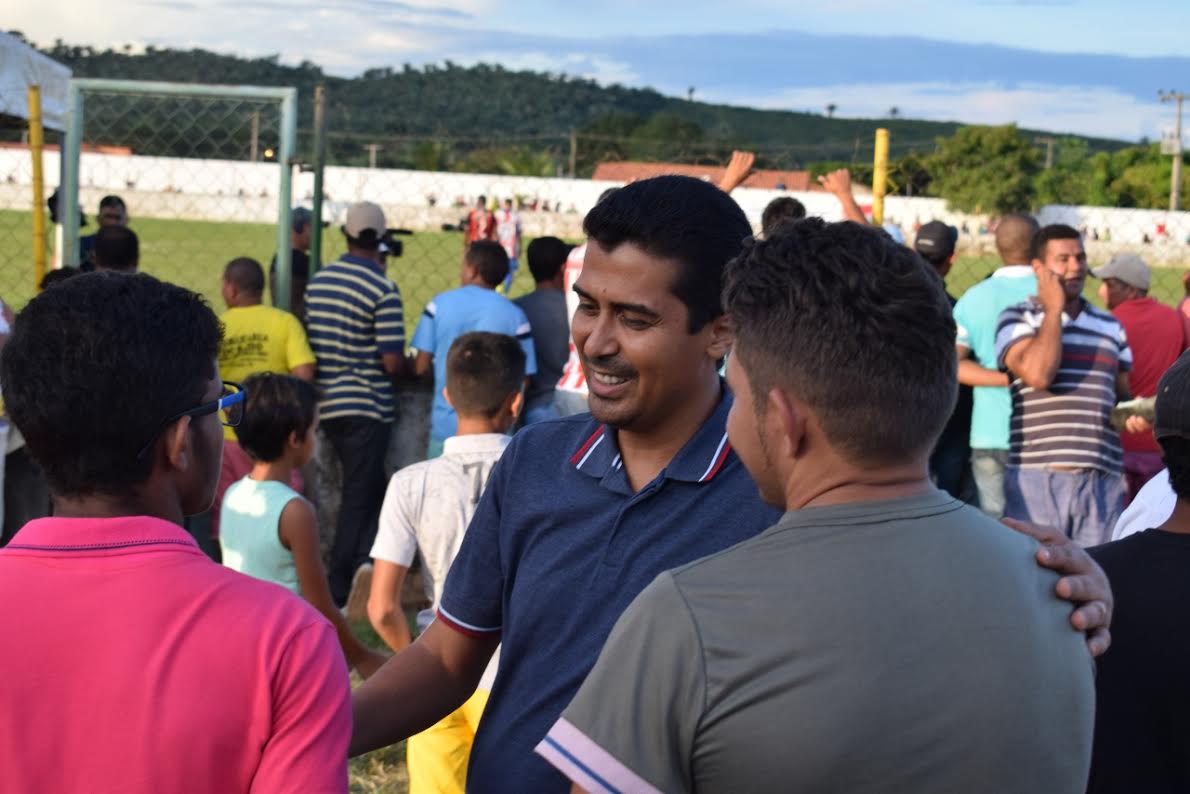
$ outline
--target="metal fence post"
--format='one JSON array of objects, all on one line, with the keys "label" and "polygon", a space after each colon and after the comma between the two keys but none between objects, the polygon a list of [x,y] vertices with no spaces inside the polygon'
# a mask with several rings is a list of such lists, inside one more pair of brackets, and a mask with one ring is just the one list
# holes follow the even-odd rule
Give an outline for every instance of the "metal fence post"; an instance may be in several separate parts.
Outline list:
[{"label": "metal fence post", "polygon": [[287,311],[291,309],[291,287],[292,283],[291,262],[292,258],[291,237],[291,210],[292,176],[295,153],[297,118],[297,91],[293,88],[287,88],[281,102],[280,137],[278,158],[281,169],[279,191],[279,219],[276,261],[277,269],[277,295],[273,296],[275,305]]},{"label": "metal fence post", "polygon": [[63,236],[61,266],[79,266],[79,168],[82,137],[84,103],[82,89],[78,81],[72,80],[69,89],[68,124],[62,154],[62,184],[58,194],[58,213],[63,229]]},{"label": "metal fence post", "polygon": [[33,243],[34,289],[38,289],[45,274],[47,258],[43,158],[44,136],[43,132],[41,94],[39,85],[32,85],[28,87],[29,131],[30,151],[32,159],[32,227]]},{"label": "metal fence post", "polygon": [[326,148],[325,87],[321,84],[315,87],[314,106],[314,143],[313,166],[313,191],[312,208],[313,224],[311,228],[310,259],[311,276],[320,268],[322,261],[322,222],[323,182]]}]

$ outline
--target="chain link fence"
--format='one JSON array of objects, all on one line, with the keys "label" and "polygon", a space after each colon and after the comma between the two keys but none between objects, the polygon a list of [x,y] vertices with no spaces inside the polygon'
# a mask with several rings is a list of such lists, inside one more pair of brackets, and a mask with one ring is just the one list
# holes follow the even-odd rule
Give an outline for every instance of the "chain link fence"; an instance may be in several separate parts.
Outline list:
[{"label": "chain link fence", "polygon": [[[282,105],[276,99],[218,93],[218,87],[207,93],[170,94],[167,89],[149,90],[95,87],[84,89],[81,102],[77,188],[78,211],[86,224],[79,229],[80,238],[97,232],[99,203],[107,196],[119,196],[127,210],[127,224],[139,237],[139,270],[202,293],[216,309],[221,309],[220,285],[223,266],[234,257],[249,256],[268,266],[278,247],[277,225],[284,186],[283,168],[278,164],[282,140]],[[86,243],[78,259],[86,259]]]},{"label": "chain link fence", "polygon": [[[106,195],[119,195],[127,205],[129,224],[140,236],[142,270],[201,292],[219,308],[219,277],[224,263],[237,256],[250,256],[267,265],[277,250],[281,123],[279,102],[243,96],[187,95],[108,90],[85,95],[78,177],[78,210],[87,219],[80,234],[94,234],[99,201]],[[404,250],[388,259],[388,271],[405,297],[410,336],[423,307],[434,295],[457,285],[467,217],[480,200],[498,214],[509,201],[521,230],[521,251],[535,236],[552,235],[578,243],[583,215],[609,183],[590,179],[601,162],[626,159],[659,160],[682,165],[722,165],[730,155],[730,144],[681,139],[660,140],[585,133],[514,138],[375,136],[331,132],[327,139],[323,189],[321,262],[332,261],[346,250],[340,225],[351,202],[367,199],[381,205]],[[1092,266],[1119,252],[1139,253],[1153,267],[1153,296],[1172,305],[1183,298],[1182,275],[1190,264],[1190,222],[1186,213],[1104,208],[1046,207],[1038,213],[1042,222],[1066,222],[1083,230]],[[0,294],[19,306],[32,292],[30,195],[31,158],[20,142],[21,122],[8,119],[0,154]],[[910,245],[917,227],[931,220],[942,219],[961,229],[959,258],[947,281],[956,296],[990,274],[999,263],[993,243],[994,218],[950,212],[941,200],[914,197],[911,177],[892,173],[884,218]],[[314,199],[313,132],[299,133],[291,205],[311,207]],[[758,168],[798,169],[822,159],[814,143],[758,150]],[[832,196],[811,190],[821,166],[813,166],[799,196],[811,214],[841,217]],[[734,195],[757,227],[766,202],[789,191],[743,188]],[[870,180],[871,141],[857,138],[849,163],[858,182]],[[520,266],[507,292],[514,297],[534,288],[527,267]],[[55,189],[60,161],[52,147],[46,154],[47,194]],[[924,142],[894,141],[894,146],[923,147]],[[1090,298],[1098,284],[1089,282]]]},{"label": "chain link fence", "polygon": [[[0,114],[0,299],[18,310],[35,292],[35,283],[33,247],[33,158],[28,144],[29,124],[27,119]],[[44,160],[47,173],[56,174],[57,158],[56,146],[62,137],[54,131],[46,130],[47,145],[54,145],[55,151],[47,151]],[[24,100],[24,95],[5,95],[5,104],[14,104]]]}]

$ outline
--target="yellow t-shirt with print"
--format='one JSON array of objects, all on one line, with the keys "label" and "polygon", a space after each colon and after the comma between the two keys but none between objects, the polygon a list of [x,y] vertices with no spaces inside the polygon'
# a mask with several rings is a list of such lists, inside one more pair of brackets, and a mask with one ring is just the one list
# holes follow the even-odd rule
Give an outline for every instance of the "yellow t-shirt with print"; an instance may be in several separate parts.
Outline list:
[{"label": "yellow t-shirt with print", "polygon": [[[265,305],[230,308],[221,318],[224,328],[224,338],[219,357],[220,374],[224,380],[241,383],[250,375],[268,372],[287,374],[297,367],[314,363],[315,357],[311,349],[304,329],[296,317],[288,312]],[[232,428],[228,427],[225,431],[225,439],[235,441],[236,437]]]}]

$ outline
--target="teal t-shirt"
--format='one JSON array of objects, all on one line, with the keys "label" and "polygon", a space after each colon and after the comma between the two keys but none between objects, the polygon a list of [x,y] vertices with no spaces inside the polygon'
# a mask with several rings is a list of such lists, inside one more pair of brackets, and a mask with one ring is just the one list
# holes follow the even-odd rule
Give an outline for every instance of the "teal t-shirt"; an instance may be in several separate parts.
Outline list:
[{"label": "teal t-shirt", "polygon": [[[976,362],[987,369],[998,369],[995,345],[995,338],[1000,315],[1007,307],[1017,304],[1036,294],[1037,288],[1036,278],[1031,267],[1027,265],[1014,265],[1000,268],[987,279],[972,287],[960,298],[955,307],[954,316],[957,327],[957,344],[970,349]],[[975,387],[974,392],[974,405],[972,417],[970,441],[972,449],[1008,450],[1009,446],[1009,428],[1012,406],[1008,387]]]},{"label": "teal t-shirt", "polygon": [[224,565],[241,573],[278,584],[300,596],[300,588],[292,552],[281,543],[279,532],[279,521],[284,508],[291,500],[303,497],[284,483],[273,481],[258,481],[246,477],[228,488],[223,499],[220,516],[220,540]]}]

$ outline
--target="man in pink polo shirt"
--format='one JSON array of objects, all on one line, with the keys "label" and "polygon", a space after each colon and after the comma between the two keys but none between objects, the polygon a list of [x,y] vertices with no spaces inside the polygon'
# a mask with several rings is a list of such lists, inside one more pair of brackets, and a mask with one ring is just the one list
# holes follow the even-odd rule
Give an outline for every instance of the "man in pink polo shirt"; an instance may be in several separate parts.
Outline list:
[{"label": "man in pink polo shirt", "polygon": [[54,500],[54,517],[28,523],[0,553],[0,791],[239,792],[347,792],[346,757],[351,728],[348,673],[330,624],[302,600],[274,585],[243,576],[210,561],[180,527],[183,517],[208,508],[218,479],[222,443],[221,416],[234,423],[243,409],[234,386],[221,382],[216,363],[221,333],[217,318],[198,295],[143,275],[97,273],[82,276],[40,294],[19,314],[0,361],[0,379],[9,415],[25,436],[29,452],[45,472]]}]

